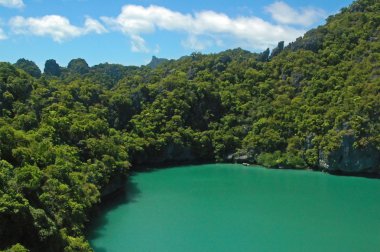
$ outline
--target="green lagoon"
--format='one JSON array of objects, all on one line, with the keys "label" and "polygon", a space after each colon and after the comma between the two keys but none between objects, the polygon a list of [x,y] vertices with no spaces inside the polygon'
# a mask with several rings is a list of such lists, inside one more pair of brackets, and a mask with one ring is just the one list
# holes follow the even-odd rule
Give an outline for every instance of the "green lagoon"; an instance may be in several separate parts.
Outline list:
[{"label": "green lagoon", "polygon": [[380,251],[380,180],[354,177],[334,176],[318,172],[285,170],[272,170],[259,167],[225,164],[212,164],[214,165],[183,166],[138,173],[132,175],[126,185],[127,193],[108,203],[98,218],[94,219],[88,237],[95,252],[168,252],[255,251],[264,252],[268,251],[311,252],[316,251],[331,252],[376,252]]}]

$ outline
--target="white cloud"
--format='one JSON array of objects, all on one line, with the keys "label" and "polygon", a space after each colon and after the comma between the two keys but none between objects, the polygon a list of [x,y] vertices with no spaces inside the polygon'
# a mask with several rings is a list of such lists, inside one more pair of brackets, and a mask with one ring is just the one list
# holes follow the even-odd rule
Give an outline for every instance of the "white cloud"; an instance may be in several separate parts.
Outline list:
[{"label": "white cloud", "polygon": [[8,38],[7,37],[2,28],[0,28],[0,40],[4,40]]},{"label": "white cloud", "polygon": [[132,50],[137,51],[149,51],[142,36],[144,34],[154,33],[155,31],[160,30],[183,33],[187,35],[188,39],[182,42],[183,46],[196,50],[202,50],[213,45],[222,45],[224,40],[236,41],[235,45],[251,49],[264,49],[275,46],[277,42],[282,40],[289,42],[304,34],[304,30],[290,27],[282,24],[276,25],[265,21],[255,16],[232,18],[225,14],[212,11],[207,11],[197,12],[193,14],[180,13],[163,7],[153,5],[146,7],[135,5],[125,5],[122,9],[121,13],[116,17],[101,17],[104,23],[111,27],[111,29],[117,30],[131,37],[132,43]]},{"label": "white cloud", "polygon": [[137,35],[131,35],[131,50],[134,52],[142,52],[146,53],[149,52],[149,49],[147,48],[145,40],[141,37]]},{"label": "white cloud", "polygon": [[93,32],[99,34],[106,33],[107,31],[107,29],[98,21],[89,17],[86,17],[84,26],[83,33],[89,33]]},{"label": "white cloud", "polygon": [[12,8],[22,8],[26,5],[23,2],[23,0],[0,0],[0,5],[5,7]]},{"label": "white cloud", "polygon": [[12,30],[15,34],[28,34],[38,36],[46,36],[51,37],[54,41],[58,42],[62,42],[69,39],[85,35],[91,33],[95,33],[99,34],[103,33],[107,31],[105,27],[98,21],[87,16],[83,27],[73,26],[68,19],[64,17],[56,15],[48,15],[43,17],[33,18],[26,18],[19,16],[13,17],[9,22],[10,26]]},{"label": "white cloud", "polygon": [[[200,51],[201,51],[213,45],[214,44],[212,40],[208,39],[202,39],[193,35],[189,35],[187,39],[182,41],[182,46],[186,47],[184,48],[189,48],[193,50]],[[216,42],[215,44],[217,44]]]},{"label": "white cloud", "polygon": [[[9,25],[13,34],[20,34],[49,37],[57,42],[61,42],[91,33],[101,34],[108,32],[104,24],[110,29],[121,32],[130,38],[131,50],[135,52],[151,53],[159,50],[149,46],[145,40],[144,35],[162,31],[174,32],[182,36],[181,41],[182,46],[194,50],[201,51],[213,46],[222,47],[240,46],[248,49],[261,50],[276,46],[279,41],[291,42],[305,33],[304,27],[311,25],[326,15],[322,9],[310,8],[304,8],[294,9],[282,1],[278,1],[264,8],[277,23],[272,23],[252,15],[235,17],[231,17],[223,13],[212,11],[203,11],[192,13],[183,13],[159,6],[152,5],[147,7],[136,5],[125,5],[117,17],[100,17],[102,23],[87,16],[82,26],[73,25],[66,17],[55,15],[48,15],[41,17],[27,17],[17,16],[10,19]],[[0,5],[18,7],[25,6],[22,0],[0,0]],[[0,27],[0,39],[8,38]]]},{"label": "white cloud", "polygon": [[324,10],[310,7],[306,8],[301,8],[298,10],[294,9],[285,3],[286,2],[278,1],[266,7],[266,11],[270,13],[273,19],[279,23],[284,24],[292,24],[296,25],[309,26],[326,17],[326,13]]}]

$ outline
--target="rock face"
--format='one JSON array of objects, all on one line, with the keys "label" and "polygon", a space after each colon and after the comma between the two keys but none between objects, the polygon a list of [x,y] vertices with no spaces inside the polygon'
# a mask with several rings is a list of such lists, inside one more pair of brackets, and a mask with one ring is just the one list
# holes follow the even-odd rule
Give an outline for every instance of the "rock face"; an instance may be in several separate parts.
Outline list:
[{"label": "rock face", "polygon": [[226,157],[226,161],[230,162],[239,163],[255,163],[254,153],[251,151],[238,151],[238,152],[231,154]]},{"label": "rock face", "polygon": [[110,180],[109,184],[104,187],[101,192],[101,198],[105,198],[124,188],[125,186],[126,181],[126,177],[124,176],[117,176],[119,177],[114,177]]},{"label": "rock face", "polygon": [[175,161],[173,162],[191,161],[196,159],[192,153],[191,149],[192,148],[183,146],[179,146],[175,144],[169,144],[165,149],[162,156],[159,158],[158,162],[163,162],[161,163]]},{"label": "rock face", "polygon": [[380,174],[380,151],[373,146],[369,146],[365,148],[354,148],[354,137],[350,135],[345,135],[343,139],[341,146],[338,150],[334,151],[327,155],[321,152],[319,160],[319,166],[323,169],[332,172],[357,173],[373,173]]},{"label": "rock face", "polygon": [[197,157],[192,152],[190,147],[178,145],[172,143],[167,146],[157,153],[156,151],[149,152],[144,152],[143,154],[137,155],[134,158],[133,163],[137,165],[158,165],[170,163],[185,162],[192,162],[197,161]]},{"label": "rock face", "polygon": [[162,58],[158,58],[155,56],[153,56],[151,61],[148,65],[147,63],[147,66],[153,69],[157,68],[160,64],[170,61],[168,59]]}]

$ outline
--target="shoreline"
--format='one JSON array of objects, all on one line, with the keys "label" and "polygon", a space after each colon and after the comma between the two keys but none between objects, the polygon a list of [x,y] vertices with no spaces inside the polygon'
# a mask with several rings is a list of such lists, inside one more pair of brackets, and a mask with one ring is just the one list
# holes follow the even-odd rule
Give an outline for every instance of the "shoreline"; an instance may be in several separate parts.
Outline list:
[{"label": "shoreline", "polygon": [[[331,179],[331,177],[316,173],[309,173],[305,171],[317,171],[310,169],[296,169],[299,171],[304,171],[299,174],[294,172],[290,172],[284,171],[283,173],[279,171],[269,172],[265,172],[266,168],[262,166],[257,166],[252,165],[246,168],[239,164],[227,163],[215,163],[221,165],[220,168],[221,174],[217,176],[224,176],[224,180],[232,180],[236,182],[234,183],[240,184],[239,180],[234,179],[235,177],[230,178],[223,175],[226,175],[222,171],[224,170],[223,165],[229,166],[229,174],[241,174],[238,176],[246,176],[247,173],[252,174],[256,174],[252,177],[256,178],[252,182],[254,183],[257,182],[258,175],[263,174],[265,175],[259,177],[261,182],[265,178],[267,179],[263,181],[268,182],[272,180],[274,184],[276,184],[283,180],[280,178],[282,177],[291,178],[292,181],[296,181],[300,178],[307,178],[311,181],[326,181],[326,180],[334,182],[334,184],[326,183],[307,183],[303,185],[310,189],[309,186],[313,189],[306,195],[310,195],[311,191],[318,190],[318,188],[326,188],[331,190],[327,191],[323,190],[322,189],[323,195],[328,194],[337,195],[333,192],[335,192],[335,187],[341,185],[341,180],[346,182],[347,178]],[[126,184],[125,191],[130,191],[129,193],[127,192],[125,195],[121,194],[115,194],[113,200],[103,202],[103,208],[97,213],[101,214],[93,217],[90,222],[89,229],[91,236],[85,236],[92,242],[97,239],[96,236],[96,231],[95,234],[95,240],[91,233],[92,232],[91,228],[99,228],[102,224],[107,223],[103,221],[108,219],[104,218],[100,215],[105,214],[108,216],[110,210],[111,211],[115,210],[120,207],[116,205],[118,202],[122,204],[131,202],[131,205],[135,204],[135,202],[138,202],[144,198],[146,192],[142,183],[140,188],[141,180],[131,177],[127,178],[133,187],[131,188]],[[179,173],[174,173],[175,174],[166,178],[170,180],[163,180],[167,182],[161,182],[164,183],[169,183],[179,177],[181,177],[177,175],[182,174],[186,176],[187,172],[186,171],[186,166],[178,167]],[[351,187],[351,183],[368,183],[372,185],[371,181],[365,180],[348,179],[347,183],[342,183],[346,185],[342,188],[351,188],[352,191],[355,191],[356,186]],[[139,174],[136,171],[136,175],[141,176],[145,176],[150,177],[155,175],[149,173],[145,174],[143,172]],[[219,174],[218,170],[219,166],[215,166],[216,170],[215,168],[211,173],[206,173],[206,178],[208,174]],[[173,174],[169,169],[174,166],[164,166],[166,167],[161,166],[162,169],[168,168],[169,170],[168,175]],[[161,172],[158,167],[157,169],[152,168],[148,170],[147,168],[148,172],[153,171],[158,171],[160,174]],[[137,190],[140,189],[140,193],[135,194],[134,190],[133,185],[137,186]],[[298,190],[295,186],[286,187],[291,191]],[[251,192],[249,190],[245,190],[245,193],[250,197]],[[147,180],[150,183],[156,181],[161,181],[156,179],[154,180],[151,179]],[[296,170],[294,169],[268,169],[271,170]],[[271,178],[273,174],[277,179],[273,180]],[[195,169],[197,166],[191,166],[190,169]],[[175,188],[170,186],[169,189],[171,190],[175,190]],[[345,192],[343,189],[343,194],[349,198]],[[162,174],[160,178],[167,175],[163,173]],[[230,197],[235,197],[233,196],[238,194],[231,194]],[[90,243],[96,247],[96,241],[95,243]],[[209,186],[205,183],[204,186],[206,188]],[[241,173],[241,170],[248,171]],[[207,164],[204,170],[207,170]],[[228,191],[230,189],[226,188],[224,189]],[[201,166],[199,170],[203,170]],[[185,172],[179,171],[181,170],[185,170]],[[285,183],[285,185],[289,185],[289,183]],[[267,197],[264,193],[263,197]],[[268,201],[272,198],[267,198]],[[254,172],[256,169],[258,173]],[[279,188],[283,188],[281,185]],[[301,191],[303,187],[300,187]],[[98,234],[102,235],[101,232]],[[100,219],[95,219],[100,217]],[[156,188],[155,192],[158,189]],[[166,190],[163,192],[167,192]],[[262,172],[258,171],[261,170]],[[264,174],[271,174],[267,175]],[[256,200],[255,198],[252,199]],[[251,184],[249,185],[255,185]],[[360,196],[359,199],[360,202]],[[106,235],[106,233],[103,234]],[[379,183],[374,183],[377,184]],[[175,206],[175,201],[174,204]],[[318,204],[320,203],[315,203]],[[124,213],[126,212],[121,212]],[[138,208],[137,209],[138,212]]]},{"label": "shoreline", "polygon": [[[114,194],[123,193],[124,189],[124,184],[128,181],[129,177],[137,173],[144,173],[153,172],[157,170],[164,169],[169,169],[178,166],[204,165],[218,164],[217,162],[197,161],[193,162],[190,161],[186,162],[168,162],[157,164],[133,165],[126,175],[122,177],[124,178],[116,177],[112,180],[108,186],[112,185],[113,181],[118,180],[118,186],[115,187],[114,190],[101,197],[101,203],[110,199],[114,198]],[[258,164],[247,163],[231,162],[219,162],[222,164],[238,164],[246,167],[259,166],[263,167],[264,169],[279,170],[286,170],[305,171],[326,173],[333,176],[346,177],[358,177],[372,179],[380,179],[380,173],[357,172],[353,173],[341,171],[331,171],[320,169],[307,168],[303,169],[281,168],[274,168],[268,167]],[[103,193],[104,188],[103,188],[101,193]]]}]

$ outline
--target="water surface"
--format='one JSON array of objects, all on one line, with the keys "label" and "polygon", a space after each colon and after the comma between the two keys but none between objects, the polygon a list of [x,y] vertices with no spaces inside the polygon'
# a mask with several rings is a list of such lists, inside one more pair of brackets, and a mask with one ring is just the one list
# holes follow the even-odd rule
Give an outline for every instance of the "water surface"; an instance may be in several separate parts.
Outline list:
[{"label": "water surface", "polygon": [[222,164],[177,167],[134,174],[126,185],[127,193],[108,205],[98,219],[94,220],[93,226],[89,235],[90,243],[96,252],[119,252],[129,251],[144,252],[249,251],[283,251],[296,252],[313,251],[376,252],[380,251],[380,180],[351,177],[341,177],[309,171],[273,170],[256,167],[245,167],[240,165]]}]

